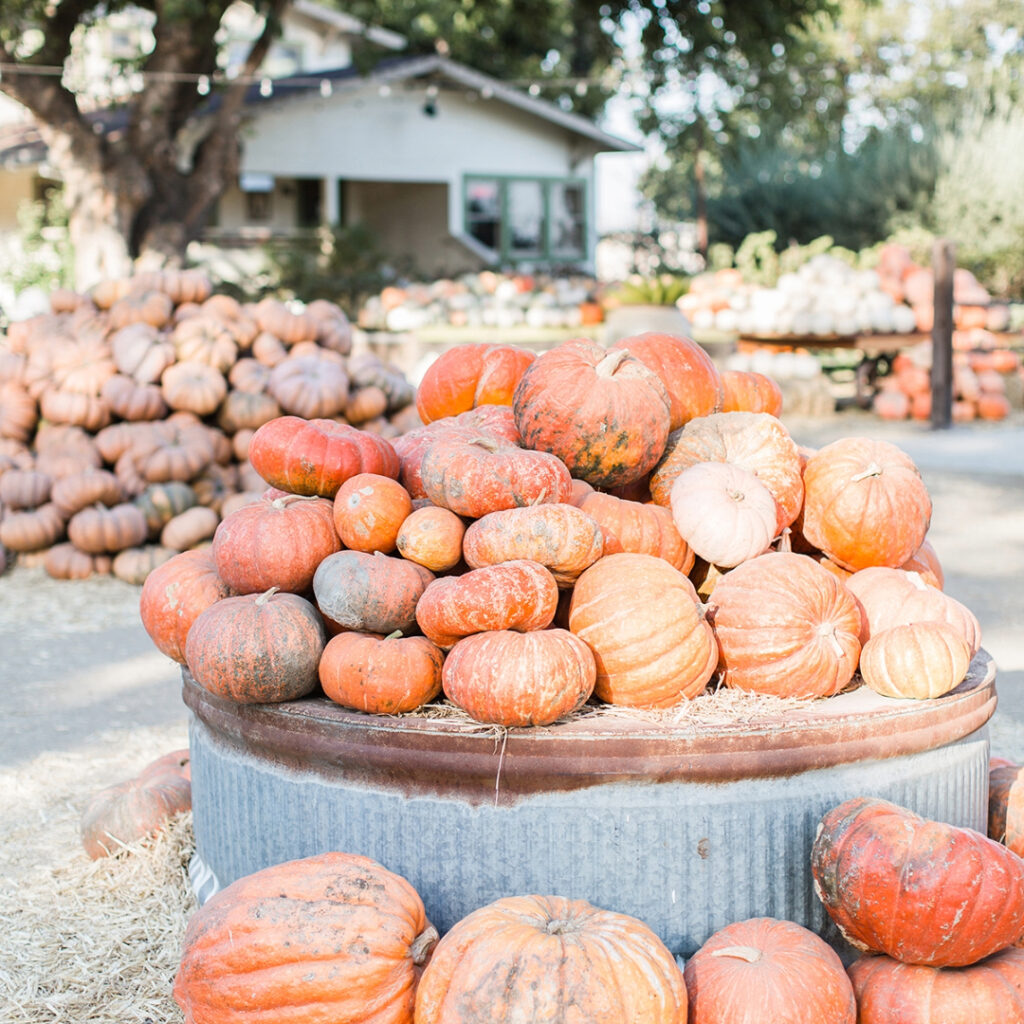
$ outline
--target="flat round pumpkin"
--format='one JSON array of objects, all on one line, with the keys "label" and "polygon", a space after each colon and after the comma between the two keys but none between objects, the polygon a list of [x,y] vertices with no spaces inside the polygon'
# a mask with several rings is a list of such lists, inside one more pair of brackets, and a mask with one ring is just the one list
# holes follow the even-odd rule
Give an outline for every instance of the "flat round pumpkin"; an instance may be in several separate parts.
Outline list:
[{"label": "flat round pumpkin", "polygon": [[426,423],[460,414],[482,405],[511,405],[513,393],[523,373],[536,357],[532,351],[508,345],[466,344],[454,347],[441,354],[426,370],[417,391],[416,406],[422,421]]},{"label": "flat round pumpkin", "polygon": [[971,660],[971,653],[966,640],[954,627],[939,621],[923,621],[877,631],[862,648],[860,658],[860,672],[867,686],[884,696],[909,699],[927,699],[940,697],[954,689],[965,677]]}]

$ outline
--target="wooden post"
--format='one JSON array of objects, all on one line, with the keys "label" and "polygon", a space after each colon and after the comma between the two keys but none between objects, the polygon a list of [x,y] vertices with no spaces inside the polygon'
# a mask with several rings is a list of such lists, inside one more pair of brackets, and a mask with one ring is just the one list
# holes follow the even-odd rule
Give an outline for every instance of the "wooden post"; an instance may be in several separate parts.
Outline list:
[{"label": "wooden post", "polygon": [[953,280],[955,265],[955,252],[953,243],[946,239],[936,239],[933,248],[932,264],[934,279],[934,316],[932,332],[931,403],[931,429],[948,429],[952,424],[953,379],[952,345],[953,323]]}]

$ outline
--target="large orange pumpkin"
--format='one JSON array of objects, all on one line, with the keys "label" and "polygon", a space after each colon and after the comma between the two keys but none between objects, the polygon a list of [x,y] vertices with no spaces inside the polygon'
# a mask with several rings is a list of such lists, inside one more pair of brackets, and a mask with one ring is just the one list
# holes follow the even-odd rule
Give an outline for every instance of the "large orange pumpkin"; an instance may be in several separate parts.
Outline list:
[{"label": "large orange pumpkin", "polygon": [[859,438],[844,438],[825,446],[808,459],[804,472],[805,498],[801,530],[808,541],[844,568],[857,570],[872,566],[898,567],[911,558],[924,542],[932,511],[931,499],[917,468],[907,455],[889,442]]},{"label": "large orange pumpkin", "polygon": [[925,819],[911,811],[884,800],[858,796],[831,809],[820,822],[810,858],[816,891],[829,915],[855,948],[885,953],[903,962],[941,967],[970,965],[1016,942],[1024,930],[1024,862],[1005,847],[972,830]]},{"label": "large orange pumpkin", "polygon": [[477,910],[458,922],[438,945],[422,977],[416,999],[415,1024],[476,1024],[518,1021],[557,1024],[687,1024],[687,997],[682,975],[672,955],[648,926],[629,916],[596,908],[582,900],[537,895],[504,898]]},{"label": "large orange pumpkin", "polygon": [[718,370],[707,352],[691,339],[653,332],[647,332],[620,340],[611,347],[624,349],[640,360],[660,377],[668,395],[670,412],[670,430],[678,429],[692,419],[718,412],[723,408],[723,382]]},{"label": "large orange pumpkin", "polygon": [[541,354],[522,376],[512,401],[515,420],[525,446],[557,455],[568,467],[572,475],[600,487],[617,487],[641,478],[655,465],[666,444],[670,421],[668,396],[658,375],[623,349],[607,350],[587,340],[573,340]]},{"label": "large orange pumpkin", "polygon": [[709,599],[710,613],[720,651],[719,665],[725,685],[739,689],[784,697],[813,698],[835,695],[849,683],[859,663],[861,616],[855,600],[838,579],[808,556],[784,552],[770,552],[745,562],[720,578]]},{"label": "large orange pumpkin", "polygon": [[724,395],[722,410],[726,412],[733,411],[744,411],[781,416],[783,407],[783,394],[777,382],[769,376],[756,371],[724,370],[721,376]]},{"label": "large orange pumpkin", "polygon": [[997,953],[973,965],[959,968],[944,968],[907,964],[886,956],[864,955],[848,967],[858,1006],[858,1024],[980,1024],[990,1022],[1002,1024],[1024,1024],[1024,949],[1010,948]]},{"label": "large orange pumpkin", "polygon": [[857,1024],[857,1010],[853,989],[837,953],[817,935],[795,922],[766,918],[756,918],[731,924],[714,933],[686,963],[684,974],[689,998],[689,1024]]},{"label": "large orange pumpkin", "polygon": [[463,413],[475,407],[490,404],[510,406],[516,386],[523,374],[536,358],[534,352],[510,345],[465,344],[450,349],[440,355],[426,370],[417,391],[416,407],[424,424]]},{"label": "large orange pumpkin", "polygon": [[420,897],[406,880],[364,856],[332,852],[271,867],[239,879],[214,896],[190,918],[183,942],[182,958],[174,983],[174,998],[185,1014],[186,1024],[275,1024],[313,1020],[343,1024],[412,1024],[418,973],[437,939],[437,933],[427,920]]},{"label": "large orange pumpkin", "polygon": [[719,652],[710,626],[705,620],[694,587],[686,576],[658,557],[640,554],[620,553],[604,556],[582,574],[574,588],[569,613],[569,628],[594,650],[598,671],[595,692],[602,700],[614,704],[647,708],[667,707],[699,694],[713,675]]}]

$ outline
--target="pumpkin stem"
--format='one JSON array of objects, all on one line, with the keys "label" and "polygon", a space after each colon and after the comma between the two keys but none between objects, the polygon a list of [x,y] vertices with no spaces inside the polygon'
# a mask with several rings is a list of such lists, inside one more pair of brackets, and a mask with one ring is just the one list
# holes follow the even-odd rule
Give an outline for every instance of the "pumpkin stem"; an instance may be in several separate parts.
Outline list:
[{"label": "pumpkin stem", "polygon": [[427,927],[416,937],[410,946],[409,951],[410,956],[416,966],[420,966],[424,964],[433,948],[439,939],[439,933],[433,925],[428,923]]},{"label": "pumpkin stem", "polygon": [[547,503],[548,488],[545,488],[528,503],[531,508],[542,504]]},{"label": "pumpkin stem", "polygon": [[256,598],[255,603],[258,606],[262,606],[266,604],[275,593],[279,592],[280,588],[275,586],[262,593]]},{"label": "pumpkin stem", "polygon": [[629,356],[629,352],[623,348],[609,353],[596,365],[595,370],[598,377],[611,377],[616,371],[622,362]]},{"label": "pumpkin stem", "polygon": [[843,654],[843,648],[837,638],[834,625],[830,623],[824,623],[819,626],[818,631],[820,636],[830,641],[837,656],[841,657]]},{"label": "pumpkin stem", "polygon": [[470,440],[468,443],[481,448],[491,453],[498,451],[501,443],[494,438],[487,436],[481,435]]},{"label": "pumpkin stem", "polygon": [[762,957],[762,951],[756,948],[749,946],[733,946],[715,950],[709,955],[717,957],[731,957],[741,959],[748,963],[757,963]]},{"label": "pumpkin stem", "polygon": [[288,494],[275,498],[270,504],[276,509],[282,509],[292,502],[297,501],[316,500],[320,495],[307,495]]},{"label": "pumpkin stem", "polygon": [[778,552],[792,553],[792,532],[790,526],[783,529],[778,539]]},{"label": "pumpkin stem", "polygon": [[882,475],[883,470],[876,462],[872,461],[861,473],[855,475],[851,478],[851,482],[857,482],[873,476],[878,476]]},{"label": "pumpkin stem", "polygon": [[571,927],[570,922],[562,918],[558,918],[549,920],[545,927],[546,934],[557,935],[564,934],[573,930]]},{"label": "pumpkin stem", "polygon": [[745,494],[739,490],[727,489],[726,493],[728,497],[736,502],[742,502],[745,498]]},{"label": "pumpkin stem", "polygon": [[921,574],[915,571],[906,571],[910,581],[914,586],[914,587],[922,591],[927,591],[929,588],[922,577]]},{"label": "pumpkin stem", "polygon": [[403,636],[403,632],[401,629],[397,629],[383,638],[386,640],[396,639]]}]

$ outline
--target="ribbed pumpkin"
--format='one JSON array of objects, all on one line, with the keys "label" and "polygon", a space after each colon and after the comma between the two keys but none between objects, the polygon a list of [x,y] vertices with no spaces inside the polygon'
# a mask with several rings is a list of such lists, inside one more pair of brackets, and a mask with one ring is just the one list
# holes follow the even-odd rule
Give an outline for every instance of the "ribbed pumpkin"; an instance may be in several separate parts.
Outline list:
[{"label": "ribbed pumpkin", "polygon": [[611,348],[626,350],[656,373],[664,385],[669,398],[670,430],[678,429],[692,419],[721,411],[723,399],[722,379],[710,355],[691,339],[653,332],[647,332],[639,335],[620,339]]},{"label": "ribbed pumpkin", "polygon": [[215,603],[232,595],[233,591],[218,575],[212,553],[207,549],[183,552],[155,567],[146,575],[140,597],[140,617],[145,630],[161,652],[181,664],[185,664],[185,642],[192,624],[199,614]]},{"label": "ribbed pumpkin", "polygon": [[719,666],[725,685],[739,689],[778,696],[805,698],[828,697],[841,691],[852,679],[859,658],[861,616],[855,600],[840,581],[808,556],[782,552],[771,552],[745,562],[721,577],[709,598],[710,613],[720,651]]},{"label": "ribbed pumpkin", "polygon": [[927,538],[915,553],[900,568],[908,572],[917,572],[924,582],[941,590],[944,585],[944,573],[936,551]]},{"label": "ribbed pumpkin", "polygon": [[335,353],[313,346],[313,350],[303,355],[290,355],[273,367],[268,384],[268,391],[286,413],[312,420],[333,417],[342,413],[347,403],[349,384],[343,358]]},{"label": "ribbed pumpkin", "polygon": [[765,413],[729,412],[695,419],[669,437],[663,456],[651,474],[650,494],[657,504],[667,507],[671,505],[671,489],[676,479],[684,469],[701,462],[724,462],[734,464],[754,474],[773,495],[777,506],[776,535],[794,522],[799,514],[803,500],[803,486],[798,448],[780,421]]},{"label": "ribbed pumpkin", "polygon": [[342,632],[330,639],[321,657],[318,671],[321,685],[328,698],[343,706],[375,714],[399,714],[411,711],[432,700],[441,691],[441,674],[444,657],[442,651],[425,636],[404,637],[398,632],[385,637],[363,632]]},{"label": "ribbed pumpkin", "polygon": [[987,832],[989,838],[1002,843],[1019,856],[1024,856],[1024,776],[1019,765],[1011,762],[1004,764],[990,764],[989,781],[988,823]]},{"label": "ribbed pumpkin", "polygon": [[922,621],[877,631],[863,646],[860,657],[860,671],[866,685],[876,692],[888,697],[920,699],[937,698],[951,691],[965,678],[972,656],[966,640],[958,630],[942,621]]},{"label": "ribbed pumpkin", "polygon": [[513,398],[513,413],[525,447],[553,453],[565,463],[572,475],[600,487],[616,487],[635,481],[651,470],[665,448],[670,422],[668,395],[658,375],[623,349],[607,350],[587,340],[573,340],[544,353],[525,371]]},{"label": "ribbed pumpkin", "polygon": [[668,510],[656,505],[643,503],[592,490],[585,484],[589,491],[571,502],[599,523],[604,540],[603,549],[605,554],[623,552],[652,555],[661,558],[684,573],[689,572],[694,562],[694,553],[680,535]]},{"label": "ribbed pumpkin", "polygon": [[111,569],[111,557],[105,554],[92,555],[82,551],[69,542],[54,545],[46,551],[43,562],[43,566],[48,575],[57,579],[84,579],[96,574],[108,574]]},{"label": "ribbed pumpkin", "polygon": [[320,610],[342,628],[386,635],[398,630],[405,634],[414,633],[416,624],[416,605],[427,584],[433,580],[433,574],[415,563],[378,552],[371,554],[362,552],[343,550],[324,559],[317,568],[311,584]]},{"label": "ribbed pumpkin", "polygon": [[540,563],[551,571],[560,587],[571,587],[580,574],[603,554],[603,535],[600,527],[595,520],[574,506],[560,503],[539,505],[490,513],[470,525],[463,538],[463,554],[466,562],[472,569],[516,559],[526,559]]},{"label": "ribbed pumpkin", "polygon": [[64,518],[52,502],[28,511],[7,513],[0,522],[0,545],[16,552],[30,552],[49,547],[58,542],[64,533],[65,527]]},{"label": "ribbed pumpkin", "polygon": [[686,963],[684,974],[689,1000],[688,1024],[857,1024],[857,1010],[853,988],[837,953],[817,935],[795,922],[763,917],[734,923],[716,931]]},{"label": "ribbed pumpkin", "polygon": [[471,438],[439,438],[425,450],[420,467],[421,481],[426,497],[436,505],[447,508],[462,517],[479,518],[491,512],[544,503],[567,502],[571,494],[571,480],[568,469],[557,457],[546,452],[533,451],[482,435]]},{"label": "ribbed pumpkin", "polygon": [[80,820],[80,837],[87,856],[95,860],[117,852],[123,845],[135,842],[158,831],[173,816],[191,809],[191,789],[188,750],[180,750],[151,762],[136,777],[99,791],[88,801]]},{"label": "ribbed pumpkin", "polygon": [[662,559],[642,554],[621,553],[604,556],[582,574],[574,588],[569,613],[569,628],[592,648],[597,662],[596,696],[609,703],[627,706],[653,708],[671,706],[701,693],[714,672],[718,653],[711,627],[705,620],[695,591],[689,579]]},{"label": "ribbed pumpkin", "polygon": [[111,573],[117,578],[127,583],[139,586],[143,585],[152,571],[175,556],[178,552],[158,545],[144,545],[137,547],[127,548],[115,555],[111,561]]},{"label": "ribbed pumpkin", "polygon": [[344,546],[349,549],[371,553],[378,550],[386,554],[395,550],[399,531],[404,521],[412,511],[412,500],[405,488],[395,479],[378,474],[362,473],[350,478],[343,483],[334,499],[333,512],[335,527]]},{"label": "ribbed pumpkin", "polygon": [[249,459],[255,469],[268,484],[296,494],[334,497],[343,482],[358,473],[370,472],[394,478],[398,478],[399,460],[394,449],[386,439],[330,420],[316,419],[307,421],[294,416],[285,416],[270,421],[258,428],[250,443]]},{"label": "ribbed pumpkin", "polygon": [[862,643],[866,643],[871,637],[882,630],[921,621],[941,621],[952,626],[965,638],[972,656],[979,650],[981,642],[980,624],[973,612],[960,602],[925,582],[919,574],[883,567],[872,567],[855,572],[846,582],[846,587],[856,598],[863,614]]},{"label": "ribbed pumpkin", "polygon": [[462,519],[448,509],[429,505],[416,509],[403,521],[396,539],[397,550],[403,558],[417,563],[434,572],[439,572],[454,568],[462,558],[462,544],[465,528]]},{"label": "ribbed pumpkin", "polygon": [[737,465],[718,462],[702,462],[686,468],[675,480],[670,493],[671,515],[677,530],[694,552],[706,561],[725,568],[733,567],[768,550],[775,533],[777,510],[774,497],[753,473]]},{"label": "ribbed pumpkin", "polygon": [[135,497],[134,503],[143,512],[150,536],[156,536],[172,518],[197,504],[197,497],[193,488],[186,483],[178,481],[169,481],[161,484],[151,484]]},{"label": "ribbed pumpkin", "polygon": [[593,692],[596,672],[594,656],[585,643],[568,631],[556,628],[523,632],[505,630],[476,633],[458,640],[446,657],[442,673],[443,688],[447,698],[479,722],[507,727],[546,726],[580,708]]},{"label": "ribbed pumpkin", "polygon": [[463,344],[450,349],[440,355],[426,370],[417,391],[416,407],[424,424],[465,412],[475,407],[489,404],[509,406],[516,387],[526,368],[535,361],[535,354],[528,350],[509,345]]},{"label": "ribbed pumpkin", "polygon": [[221,520],[219,515],[211,507],[195,506],[172,518],[164,527],[160,535],[160,545],[180,552],[212,539]]},{"label": "ribbed pumpkin", "polygon": [[478,632],[513,629],[523,631],[546,629],[553,621],[558,601],[558,586],[550,571],[538,563],[526,560],[514,560],[469,571],[461,575],[434,580],[426,587],[416,607],[417,623],[425,635],[443,649],[451,648],[460,638]]},{"label": "ribbed pumpkin", "polygon": [[11,510],[34,509],[49,501],[54,482],[48,474],[31,470],[9,469],[0,476],[0,504]]},{"label": "ribbed pumpkin", "polygon": [[296,699],[312,692],[318,684],[317,668],[326,640],[326,632],[320,616],[313,604],[298,595],[271,590],[261,594],[247,594],[219,600],[197,616],[188,632],[185,647],[186,663],[194,679],[205,689],[218,697],[244,704],[282,702]]},{"label": "ribbed pumpkin", "polygon": [[340,550],[341,544],[334,526],[332,503],[326,499],[286,495],[243,506],[221,522],[213,537],[212,551],[220,577],[238,593],[260,593],[272,587],[294,593],[301,593],[308,590],[318,566],[327,557]]},{"label": "ribbed pumpkin", "polygon": [[417,974],[437,939],[437,932],[427,921],[421,899],[408,881],[364,856],[331,852],[270,867],[242,878],[215,894],[189,920],[173,994],[188,1024],[280,1024],[313,1020],[338,1024],[412,1024]]},{"label": "ribbed pumpkin", "polygon": [[858,1024],[981,1024],[985,1022],[1004,1024],[1024,1024],[1024,949],[1012,948],[997,953],[971,966],[956,968],[939,968],[903,963],[886,956],[864,955],[848,967],[858,1006]]},{"label": "ribbed pumpkin", "polygon": [[1024,862],[1008,849],[972,830],[926,819],[886,800],[858,797],[834,807],[820,822],[810,858],[816,892],[829,915],[855,948],[884,953],[906,963],[950,967],[970,965],[1016,942],[1024,930]]},{"label": "ribbed pumpkin", "polygon": [[519,1021],[558,1024],[687,1024],[687,996],[683,977],[671,953],[647,926],[631,916],[595,908],[586,901],[536,895],[504,898],[475,911],[456,924],[439,943],[421,979],[416,1000],[415,1024],[477,1024]]},{"label": "ribbed pumpkin", "polygon": [[68,537],[81,550],[91,554],[114,553],[140,544],[147,538],[148,530],[144,515],[138,507],[132,504],[122,503],[109,508],[99,505],[87,507],[76,513],[68,522]]},{"label": "ribbed pumpkin", "polygon": [[783,407],[783,396],[780,387],[770,376],[754,371],[724,370],[721,375],[724,397],[722,407],[723,412],[743,411],[781,416]]},{"label": "ribbed pumpkin", "polygon": [[923,544],[932,512],[931,499],[917,468],[906,454],[888,442],[863,438],[844,438],[825,446],[808,459],[804,472],[805,498],[801,530],[808,541],[845,568],[856,570],[872,566],[898,567],[908,560]]}]

